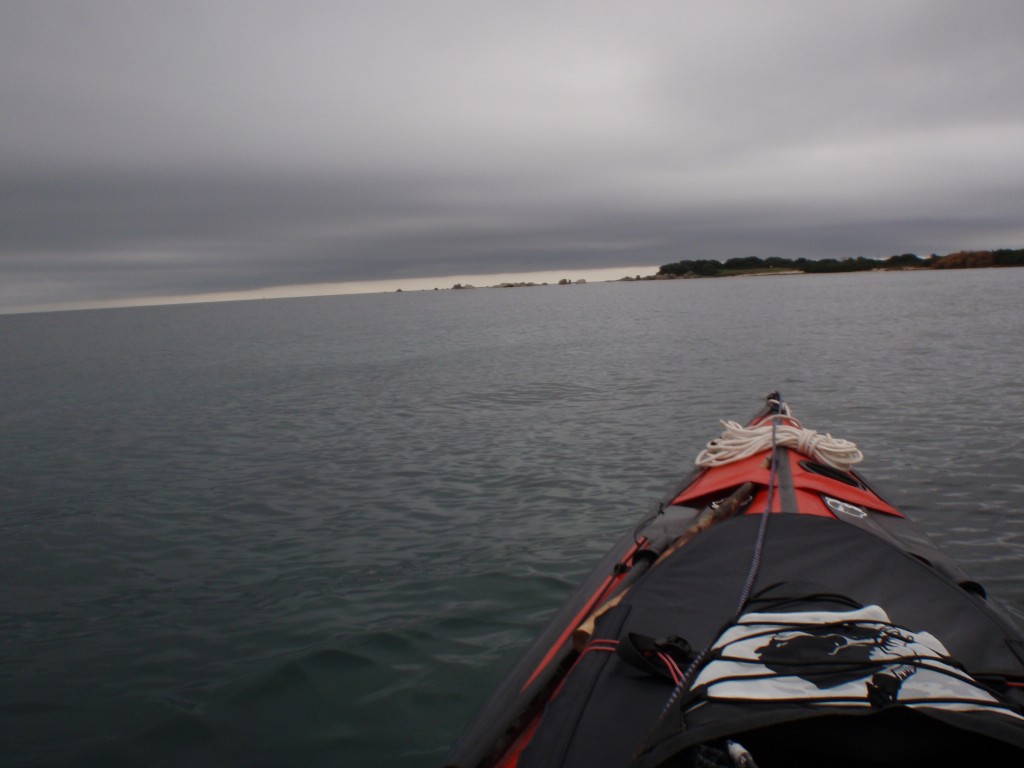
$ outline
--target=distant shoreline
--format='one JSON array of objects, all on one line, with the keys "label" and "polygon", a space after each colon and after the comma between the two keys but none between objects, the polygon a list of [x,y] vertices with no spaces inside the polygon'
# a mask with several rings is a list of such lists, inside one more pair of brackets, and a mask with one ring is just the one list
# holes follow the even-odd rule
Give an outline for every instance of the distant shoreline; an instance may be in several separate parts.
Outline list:
[{"label": "distant shoreline", "polygon": [[[510,288],[549,285],[577,285],[589,283],[648,282],[709,277],[754,276],[789,276],[811,273],[829,273],[859,271],[929,271],[935,269],[969,269],[991,267],[1024,266],[1024,249],[1002,251],[963,251],[943,256],[933,255],[925,260],[910,253],[881,260],[858,258],[839,261],[831,259],[816,261],[750,257],[719,262],[715,260],[680,262],[659,267],[653,265],[555,270],[540,272],[437,276],[433,278],[390,278],[386,280],[284,285],[250,289],[181,295],[134,296],[45,303],[0,306],[0,316],[53,312],[261,300],[366,294],[379,294],[453,290],[453,279],[460,289],[474,289],[469,280],[480,282],[498,279],[498,283],[482,286],[489,288]],[[575,274],[587,277],[564,277]]]},{"label": "distant shoreline", "polygon": [[990,251],[961,251],[942,256],[934,254],[924,259],[910,252],[881,259],[859,257],[840,260],[830,258],[813,260],[804,258],[790,259],[771,257],[764,259],[756,256],[730,259],[723,263],[716,260],[686,260],[660,266],[656,277],[709,277],[790,271],[811,274],[874,271],[880,270],[891,271],[913,269],[956,269],[1013,266],[1024,266],[1024,249],[1001,249]]},{"label": "distant shoreline", "polygon": [[[925,260],[915,254],[903,254],[880,260],[861,257],[841,260],[829,259],[816,260],[748,257],[731,259],[723,263],[716,260],[681,261],[661,266],[656,274],[595,281],[596,282],[638,282],[746,276],[782,276],[881,271],[916,271],[1016,267],[1024,266],[1024,249],[1001,249],[993,251],[962,251],[942,256],[933,254]],[[537,287],[555,284],[559,285],[586,284],[587,279],[560,278],[556,283],[530,281],[504,282],[482,287],[497,288]],[[449,290],[477,289],[476,285],[456,283]],[[405,292],[401,287],[396,292]]]}]

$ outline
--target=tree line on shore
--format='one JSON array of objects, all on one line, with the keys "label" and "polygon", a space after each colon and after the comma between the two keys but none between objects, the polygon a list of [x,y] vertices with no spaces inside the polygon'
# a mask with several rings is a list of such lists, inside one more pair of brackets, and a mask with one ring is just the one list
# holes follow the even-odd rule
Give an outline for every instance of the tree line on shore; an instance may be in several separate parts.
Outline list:
[{"label": "tree line on shore", "polygon": [[884,259],[858,258],[812,260],[804,258],[792,259],[777,257],[760,258],[756,256],[733,258],[723,263],[713,259],[697,260],[685,260],[661,266],[656,276],[670,277],[695,276],[704,277],[723,276],[753,272],[797,271],[807,273],[851,272],[877,270],[925,269],[952,269],[1017,266],[1024,266],[1024,249],[1001,249],[990,251],[962,251],[942,256],[934,254],[925,259],[911,253],[891,256]]}]

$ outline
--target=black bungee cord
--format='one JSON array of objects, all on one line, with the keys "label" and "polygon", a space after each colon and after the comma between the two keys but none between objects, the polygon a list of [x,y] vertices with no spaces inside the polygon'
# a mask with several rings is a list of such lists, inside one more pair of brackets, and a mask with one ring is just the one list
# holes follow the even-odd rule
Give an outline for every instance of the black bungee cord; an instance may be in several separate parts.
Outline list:
[{"label": "black bungee cord", "polygon": [[[771,448],[766,508],[762,513],[749,570],[730,624],[734,624],[738,621],[747,605],[760,568],[768,524],[771,513],[778,473],[777,444],[777,427],[779,420],[787,415],[788,409],[778,392],[773,392],[768,399],[769,406],[773,409],[772,418]],[[675,708],[684,692],[688,691],[693,680],[713,646],[713,640],[693,660],[688,666],[663,707],[654,726],[641,744],[635,758],[649,745],[654,734],[659,731],[664,721]],[[681,730],[686,730],[685,720],[680,721]]]}]

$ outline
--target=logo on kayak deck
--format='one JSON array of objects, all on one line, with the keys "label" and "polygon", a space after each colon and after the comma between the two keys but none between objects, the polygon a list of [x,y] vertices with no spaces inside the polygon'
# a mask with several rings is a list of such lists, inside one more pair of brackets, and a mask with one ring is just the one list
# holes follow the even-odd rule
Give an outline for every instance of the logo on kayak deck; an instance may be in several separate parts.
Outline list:
[{"label": "logo on kayak deck", "polygon": [[[767,668],[780,675],[794,674],[822,691],[855,681],[864,681],[868,702],[874,707],[896,702],[903,681],[916,672],[915,665],[902,663],[902,657],[915,657],[915,635],[893,626],[869,623],[861,624],[850,623],[843,625],[808,626],[798,630],[777,632],[766,644],[755,649],[759,659]],[[874,667],[873,673],[864,673]]]},{"label": "logo on kayak deck", "polygon": [[867,513],[862,507],[827,496],[822,496],[825,503],[833,512],[856,518],[863,518],[867,517]]}]

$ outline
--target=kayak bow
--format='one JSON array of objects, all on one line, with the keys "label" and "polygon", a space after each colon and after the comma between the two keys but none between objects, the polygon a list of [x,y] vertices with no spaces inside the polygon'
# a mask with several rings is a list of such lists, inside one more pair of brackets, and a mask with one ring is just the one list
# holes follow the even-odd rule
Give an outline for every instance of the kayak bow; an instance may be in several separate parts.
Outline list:
[{"label": "kayak bow", "polygon": [[828,766],[940,765],[958,751],[980,764],[1024,758],[1024,635],[969,577],[852,467],[863,458],[855,444],[803,428],[775,392],[748,425],[723,421],[725,431],[699,455],[696,469],[606,555],[513,668],[453,748],[444,765],[454,768],[531,768],[535,766]]}]

